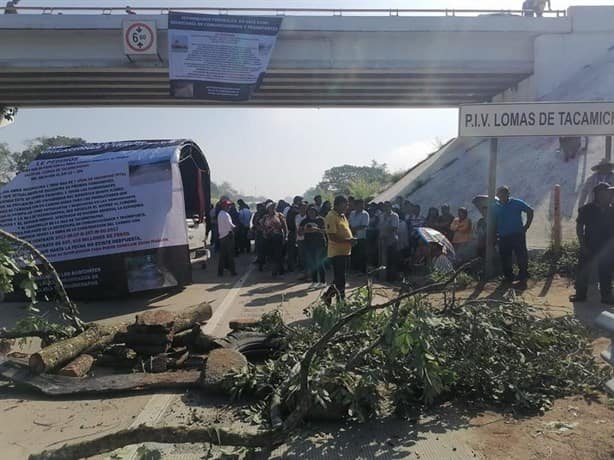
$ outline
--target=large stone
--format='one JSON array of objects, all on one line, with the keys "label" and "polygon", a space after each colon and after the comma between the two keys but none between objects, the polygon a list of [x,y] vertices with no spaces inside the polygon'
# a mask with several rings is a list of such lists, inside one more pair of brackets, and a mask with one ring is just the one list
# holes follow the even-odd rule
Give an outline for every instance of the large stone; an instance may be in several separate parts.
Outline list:
[{"label": "large stone", "polygon": [[234,350],[226,349],[214,349],[209,354],[204,369],[201,383],[202,387],[206,389],[219,391],[223,390],[223,386],[224,376],[230,371],[240,371],[247,367],[248,362],[243,354]]},{"label": "large stone", "polygon": [[94,363],[94,359],[91,355],[87,354],[82,354],[69,363],[65,366],[59,370],[58,374],[70,377],[82,377],[86,375],[89,371]]}]

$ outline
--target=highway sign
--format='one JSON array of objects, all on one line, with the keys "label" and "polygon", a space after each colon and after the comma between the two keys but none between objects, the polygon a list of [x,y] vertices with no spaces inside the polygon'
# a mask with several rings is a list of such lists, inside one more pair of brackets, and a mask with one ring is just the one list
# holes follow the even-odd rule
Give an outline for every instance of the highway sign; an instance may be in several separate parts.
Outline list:
[{"label": "highway sign", "polygon": [[460,107],[459,122],[459,137],[496,137],[519,136],[577,136],[614,135],[614,102],[537,102],[530,103],[484,104],[464,105]]}]

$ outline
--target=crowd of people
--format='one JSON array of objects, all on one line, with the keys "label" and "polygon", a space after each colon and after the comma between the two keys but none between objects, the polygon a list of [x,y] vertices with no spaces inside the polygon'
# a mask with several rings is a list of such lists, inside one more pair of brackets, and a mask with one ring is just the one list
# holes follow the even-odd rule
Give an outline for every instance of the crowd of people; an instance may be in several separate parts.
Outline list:
[{"label": "crowd of people", "polygon": [[[223,277],[226,270],[236,276],[234,258],[240,254],[255,251],[254,262],[262,272],[266,266],[270,267],[273,278],[289,272],[299,272],[301,278],[311,282],[310,288],[322,288],[326,286],[327,271],[332,271],[336,293],[343,297],[345,285],[345,274],[348,269],[365,274],[370,267],[380,267],[387,281],[394,281],[408,274],[427,275],[435,271],[447,273],[453,270],[454,265],[485,254],[488,202],[485,196],[476,197],[473,202],[482,216],[474,225],[466,207],[460,207],[454,215],[448,205],[429,208],[424,217],[421,206],[402,197],[397,197],[393,202],[367,203],[361,199],[339,196],[331,203],[317,195],[311,203],[296,195],[290,204],[283,200],[258,203],[253,211],[241,198],[235,203],[225,197],[211,207],[208,226],[212,231],[212,243],[219,254],[218,275]],[[509,196],[507,187],[501,187],[497,193],[498,198],[495,214],[497,224],[498,242],[504,274],[508,281],[513,281],[512,254],[515,254],[519,266],[518,281],[525,282],[528,277],[525,233],[532,221],[533,211],[525,202]],[[526,223],[522,219],[523,212],[527,214]]]}]

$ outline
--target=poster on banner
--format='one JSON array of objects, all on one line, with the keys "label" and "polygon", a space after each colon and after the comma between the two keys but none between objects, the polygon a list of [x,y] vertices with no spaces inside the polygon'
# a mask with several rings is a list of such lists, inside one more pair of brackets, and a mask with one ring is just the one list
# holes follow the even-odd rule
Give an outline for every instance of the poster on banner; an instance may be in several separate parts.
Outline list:
[{"label": "poster on banner", "polygon": [[268,66],[280,29],[282,18],[223,15],[214,15],[170,12],[168,19],[169,66],[170,92],[173,97],[233,101],[245,101],[260,84]]},{"label": "poster on banner", "polygon": [[573,136],[614,135],[614,102],[537,102],[530,103],[486,104],[464,105],[460,107],[459,126],[459,136],[464,137],[496,137],[519,136]]},{"label": "poster on banner", "polygon": [[26,170],[0,189],[0,227],[32,242],[55,266],[68,290],[89,290],[90,294],[114,291],[118,294],[170,287],[185,283],[189,277],[189,260],[183,188],[177,143],[140,143],[92,144],[46,151],[31,163]]}]

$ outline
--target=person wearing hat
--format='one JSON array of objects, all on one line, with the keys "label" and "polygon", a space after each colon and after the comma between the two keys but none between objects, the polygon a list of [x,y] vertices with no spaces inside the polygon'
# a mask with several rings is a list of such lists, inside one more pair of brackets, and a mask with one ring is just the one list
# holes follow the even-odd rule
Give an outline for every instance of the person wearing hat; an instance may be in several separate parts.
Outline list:
[{"label": "person wearing hat", "polygon": [[614,187],[614,164],[605,158],[602,158],[599,163],[591,168],[595,172],[591,176],[587,178],[581,191],[578,206],[580,207],[589,201],[594,188],[600,183],[606,183]]},{"label": "person wearing hat", "polygon": [[235,253],[235,235],[234,237],[235,226],[229,213],[232,203],[230,200],[225,200],[221,202],[221,208],[217,216],[218,235],[220,248],[219,252],[218,271],[218,276],[223,276],[225,268],[229,270],[232,276],[237,276],[234,259]]},{"label": "person wearing hat", "polygon": [[586,301],[591,267],[597,263],[600,291],[602,303],[614,304],[614,300],[611,293],[612,275],[612,244],[614,217],[614,210],[612,206],[612,189],[607,183],[603,182],[596,185],[593,190],[593,201],[581,207],[578,212],[576,231],[580,246],[578,265],[576,271],[575,294],[569,298],[574,302]]}]

